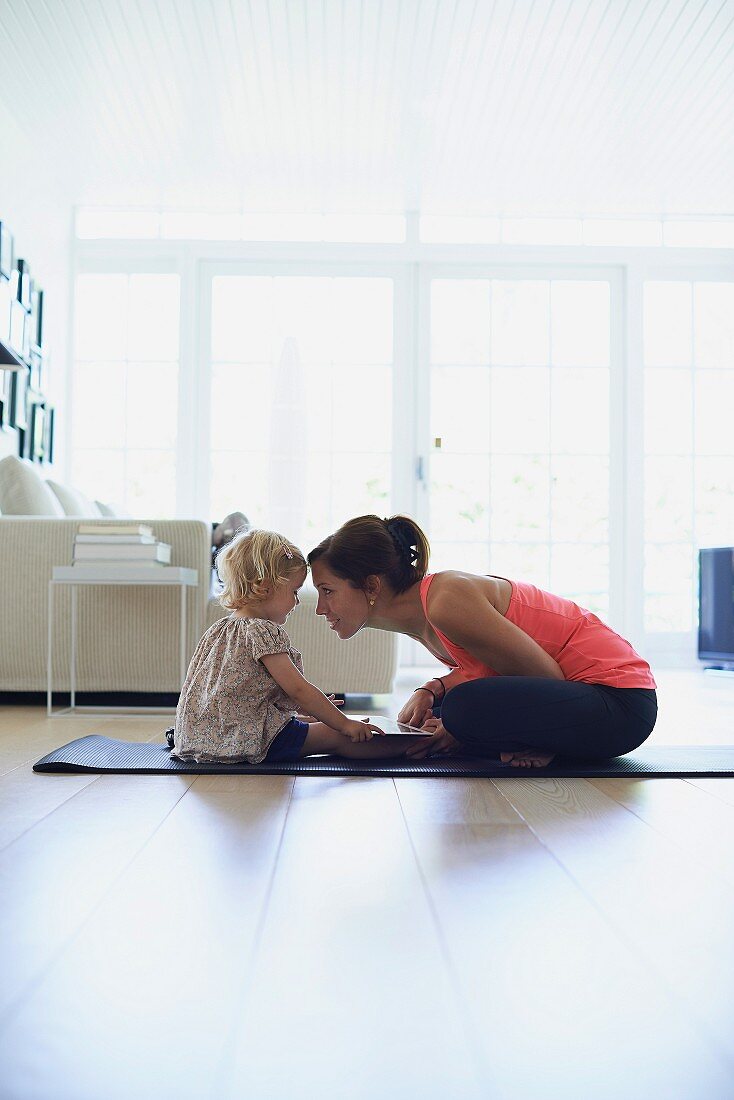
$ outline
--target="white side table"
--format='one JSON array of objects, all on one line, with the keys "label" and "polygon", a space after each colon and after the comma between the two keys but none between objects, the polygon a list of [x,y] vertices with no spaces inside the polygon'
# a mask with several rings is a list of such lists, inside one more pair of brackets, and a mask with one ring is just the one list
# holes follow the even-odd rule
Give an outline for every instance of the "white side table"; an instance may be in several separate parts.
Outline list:
[{"label": "white side table", "polygon": [[[76,657],[77,593],[79,587],[95,585],[114,586],[157,586],[180,587],[180,632],[179,636],[180,682],[182,686],[187,672],[186,647],[186,624],[187,620],[186,597],[186,588],[198,586],[198,571],[190,568],[164,566],[117,569],[114,565],[88,568],[83,565],[54,567],[49,585],[47,671],[47,716],[69,715],[81,711],[112,712],[171,712],[173,708],[160,706],[142,707],[110,707],[76,706]],[[70,706],[52,712],[53,620],[55,587],[67,584],[71,589]]]}]

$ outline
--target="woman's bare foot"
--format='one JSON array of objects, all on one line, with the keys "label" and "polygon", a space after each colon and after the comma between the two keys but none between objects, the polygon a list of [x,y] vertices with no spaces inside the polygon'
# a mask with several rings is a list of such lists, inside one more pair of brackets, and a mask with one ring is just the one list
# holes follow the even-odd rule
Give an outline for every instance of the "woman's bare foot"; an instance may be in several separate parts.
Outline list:
[{"label": "woman's bare foot", "polygon": [[500,752],[500,759],[502,763],[510,763],[514,767],[543,767],[548,765],[557,754],[553,753],[543,752],[539,750],[528,749],[521,752]]}]

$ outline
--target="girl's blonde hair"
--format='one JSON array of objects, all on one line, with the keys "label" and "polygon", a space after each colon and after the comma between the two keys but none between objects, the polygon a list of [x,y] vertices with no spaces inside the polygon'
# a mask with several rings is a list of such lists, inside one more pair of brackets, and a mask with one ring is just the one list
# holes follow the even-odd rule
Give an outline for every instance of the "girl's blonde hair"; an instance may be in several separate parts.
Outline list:
[{"label": "girl's blonde hair", "polygon": [[292,542],[276,532],[255,529],[239,533],[217,553],[215,561],[218,574],[224,586],[218,598],[221,605],[228,610],[239,610],[244,603],[262,601],[267,597],[266,586],[275,586],[285,581],[297,571],[309,568],[302,553]]}]

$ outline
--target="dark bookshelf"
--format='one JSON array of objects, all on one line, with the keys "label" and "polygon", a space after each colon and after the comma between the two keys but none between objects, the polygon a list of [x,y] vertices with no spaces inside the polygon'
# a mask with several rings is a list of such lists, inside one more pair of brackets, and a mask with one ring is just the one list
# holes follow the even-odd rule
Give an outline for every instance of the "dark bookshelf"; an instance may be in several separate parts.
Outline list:
[{"label": "dark bookshelf", "polygon": [[29,261],[15,256],[14,238],[5,222],[0,221],[0,432],[15,431],[17,435],[17,456],[41,463],[51,461],[53,452],[54,410],[48,403],[43,391],[46,359],[43,346],[44,292],[32,279]]}]

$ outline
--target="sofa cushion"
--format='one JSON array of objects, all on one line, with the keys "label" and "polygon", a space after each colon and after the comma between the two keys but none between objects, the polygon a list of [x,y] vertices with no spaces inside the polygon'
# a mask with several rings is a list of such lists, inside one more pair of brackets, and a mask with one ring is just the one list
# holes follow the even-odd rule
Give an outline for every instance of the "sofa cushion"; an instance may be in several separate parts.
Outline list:
[{"label": "sofa cushion", "polygon": [[66,516],[94,517],[102,515],[97,505],[90,500],[85,494],[75,488],[63,485],[51,479],[46,479],[46,483],[58,499]]},{"label": "sofa cushion", "polygon": [[31,516],[63,516],[65,513],[58,499],[41,477],[30,461],[10,455],[0,460],[0,512],[4,515]]},{"label": "sofa cushion", "polygon": [[114,509],[107,504],[96,499],[94,502],[99,510],[100,516],[115,517],[118,513]]}]

